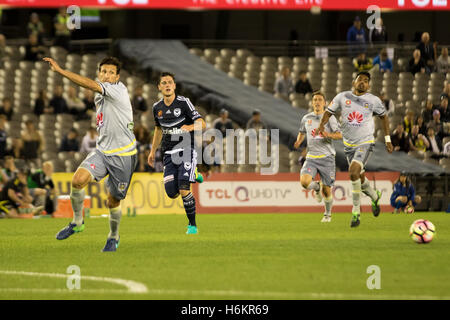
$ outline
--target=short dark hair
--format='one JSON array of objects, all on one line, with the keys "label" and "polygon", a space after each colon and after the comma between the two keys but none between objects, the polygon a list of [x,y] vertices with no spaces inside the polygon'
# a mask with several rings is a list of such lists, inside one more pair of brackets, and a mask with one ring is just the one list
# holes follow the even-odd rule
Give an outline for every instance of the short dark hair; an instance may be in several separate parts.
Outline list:
[{"label": "short dark hair", "polygon": [[159,76],[157,84],[159,85],[161,81],[162,78],[168,76],[172,77],[173,80],[176,84],[175,75],[173,73],[165,71],[166,72],[161,72]]},{"label": "short dark hair", "polygon": [[115,65],[117,70],[116,69],[116,74],[120,74],[120,72],[122,64],[117,58],[113,57],[106,57],[100,62],[99,67],[99,72],[103,64],[104,65]]},{"label": "short dark hair", "polygon": [[365,71],[360,71],[360,73],[359,71],[354,79],[355,81],[360,75],[364,75],[368,77],[369,83],[371,79],[371,74],[369,72]]},{"label": "short dark hair", "polygon": [[326,102],[326,98],[323,92],[319,91],[314,91],[312,94],[311,99],[314,98],[315,95],[321,95],[324,99]]}]

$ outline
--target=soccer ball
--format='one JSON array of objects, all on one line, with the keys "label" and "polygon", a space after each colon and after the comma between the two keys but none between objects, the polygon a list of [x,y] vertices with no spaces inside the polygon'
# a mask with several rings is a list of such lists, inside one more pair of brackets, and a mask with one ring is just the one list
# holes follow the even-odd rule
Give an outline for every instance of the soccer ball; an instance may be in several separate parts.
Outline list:
[{"label": "soccer ball", "polygon": [[410,214],[414,213],[414,207],[412,206],[407,206],[405,209],[405,213]]},{"label": "soccer ball", "polygon": [[422,219],[421,219],[414,221],[410,228],[410,235],[413,240],[417,243],[427,243],[431,242],[434,236],[435,232],[435,227],[430,221]]}]

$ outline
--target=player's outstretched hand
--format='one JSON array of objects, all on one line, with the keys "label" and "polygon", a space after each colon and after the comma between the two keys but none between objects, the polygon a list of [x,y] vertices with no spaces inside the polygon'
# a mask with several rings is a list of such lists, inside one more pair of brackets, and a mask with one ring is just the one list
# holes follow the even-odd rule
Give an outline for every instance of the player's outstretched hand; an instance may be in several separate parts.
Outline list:
[{"label": "player's outstretched hand", "polygon": [[148,161],[149,167],[150,165],[153,169],[154,165],[155,157],[155,154],[152,152],[151,151],[148,157]]},{"label": "player's outstretched hand", "polygon": [[51,58],[47,57],[43,58],[43,60],[47,62],[48,62],[52,70],[52,71],[56,71],[57,72],[61,70],[61,69],[57,62]]},{"label": "player's outstretched hand", "polygon": [[392,153],[393,152],[394,148],[391,142],[387,142],[386,145],[386,150],[390,153]]}]

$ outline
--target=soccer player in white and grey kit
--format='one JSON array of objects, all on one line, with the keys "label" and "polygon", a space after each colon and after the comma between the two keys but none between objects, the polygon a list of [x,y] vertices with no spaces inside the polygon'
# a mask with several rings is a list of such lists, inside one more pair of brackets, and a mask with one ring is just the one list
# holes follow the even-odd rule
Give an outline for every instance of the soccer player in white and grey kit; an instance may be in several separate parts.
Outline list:
[{"label": "soccer player in white and grey kit", "polygon": [[105,246],[102,251],[116,251],[119,243],[119,226],[121,218],[121,212],[120,201],[125,198],[137,161],[136,139],[133,132],[134,126],[132,108],[127,88],[123,83],[119,81],[121,64],[118,59],[111,57],[102,60],[99,65],[98,82],[63,69],[52,58],[44,58],[50,65],[52,70],[60,74],[78,85],[96,92],[95,103],[97,108],[96,119],[97,130],[99,134],[97,141],[96,150],[90,153],[77,169],[72,179],[72,185],[70,197],[74,214],[72,222],[58,233],[56,237],[59,241],[65,239],[75,233],[83,231],[85,227],[82,214],[83,204],[85,196],[84,188],[93,180],[98,181],[109,175],[105,182],[108,192],[107,204],[110,214],[110,232]]},{"label": "soccer player in white and grey kit", "polygon": [[340,111],[341,113],[341,126],[345,148],[344,150],[349,164],[349,172],[352,183],[352,197],[353,203],[351,227],[357,227],[360,223],[360,197],[361,191],[372,199],[372,211],[375,217],[379,216],[380,210],[379,201],[381,197],[381,192],[372,188],[369,181],[364,174],[364,168],[373,150],[375,144],[374,135],[374,114],[383,120],[383,128],[385,135],[386,150],[392,154],[393,148],[389,133],[389,122],[384,104],[379,98],[372,94],[367,92],[370,87],[370,73],[366,72],[359,72],[353,82],[353,90],[339,93],[330,104],[325,112],[318,129],[321,133],[325,131],[325,127],[331,116]]},{"label": "soccer player in white and grey kit", "polygon": [[[317,201],[321,203],[323,195],[325,210],[324,215],[321,222],[331,222],[331,212],[333,200],[330,188],[334,185],[336,168],[335,161],[335,156],[336,152],[332,140],[338,140],[342,139],[339,123],[334,116],[331,116],[325,128],[327,130],[320,134],[317,128],[325,111],[326,101],[324,94],[320,92],[313,92],[312,99],[313,112],[307,114],[302,118],[298,136],[294,145],[295,149],[300,147],[306,136],[307,142],[307,151],[306,160],[301,170],[300,183],[306,189],[315,191],[315,196]],[[313,181],[318,172],[320,176],[319,182]]]},{"label": "soccer player in white and grey kit", "polygon": [[203,177],[197,171],[196,165],[197,161],[197,154],[194,148],[194,130],[200,132],[206,128],[206,124],[189,99],[178,95],[175,92],[176,87],[175,76],[167,71],[160,74],[158,82],[158,88],[164,97],[153,105],[153,113],[155,121],[155,130],[151,150],[148,159],[148,164],[153,167],[155,159],[156,151],[161,143],[163,156],[164,172],[164,184],[166,193],[170,198],[175,199],[181,195],[186,214],[189,221],[186,234],[197,234],[198,230],[196,222],[196,204],[194,196],[191,190],[191,183],[203,181]]}]

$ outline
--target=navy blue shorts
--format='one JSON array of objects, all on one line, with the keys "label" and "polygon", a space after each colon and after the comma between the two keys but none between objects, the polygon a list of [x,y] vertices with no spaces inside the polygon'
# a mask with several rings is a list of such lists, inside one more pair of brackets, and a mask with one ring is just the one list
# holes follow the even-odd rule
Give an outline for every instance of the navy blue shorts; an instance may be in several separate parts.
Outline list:
[{"label": "navy blue shorts", "polygon": [[163,158],[164,170],[164,183],[167,183],[171,181],[177,181],[179,189],[188,190],[190,189],[190,183],[195,183],[195,171],[197,163],[197,154],[195,149],[188,150],[189,154],[185,156],[182,151],[176,154],[165,154]]}]

